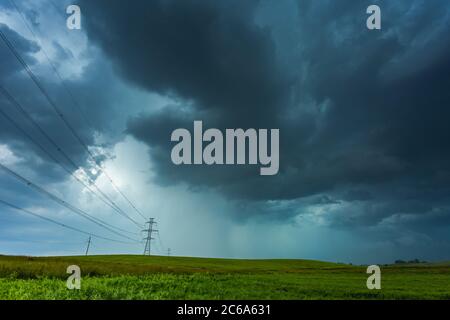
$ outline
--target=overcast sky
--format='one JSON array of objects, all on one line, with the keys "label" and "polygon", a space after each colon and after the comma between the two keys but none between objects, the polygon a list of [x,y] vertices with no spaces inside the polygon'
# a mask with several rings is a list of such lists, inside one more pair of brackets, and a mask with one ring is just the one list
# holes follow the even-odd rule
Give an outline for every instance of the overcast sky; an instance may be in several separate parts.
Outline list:
[{"label": "overcast sky", "polygon": [[[0,92],[0,108],[22,131],[0,113],[0,163],[82,210],[112,225],[138,234],[126,233],[132,239],[142,239],[141,229],[105,204],[76,179],[85,170],[97,187],[138,224],[145,222],[109,181],[108,175],[140,212],[157,220],[160,237],[153,242],[154,253],[164,254],[170,246],[174,255],[246,258],[299,258],[358,263],[384,263],[399,259],[450,260],[450,41],[450,3],[446,0],[353,1],[347,0],[224,1],[178,0],[131,1],[127,4],[119,0],[81,0],[82,29],[73,31],[66,28],[66,1],[46,0],[0,0],[0,28],[74,131],[69,130],[5,43],[0,40],[0,83],[54,141],[54,145]],[[276,176],[259,176],[259,166],[175,166],[170,159],[172,131],[178,128],[192,129],[194,120],[202,120],[204,128],[280,128],[280,170]],[[83,254],[88,236],[16,211],[0,204],[0,254]],[[71,212],[0,169],[0,199],[87,232],[127,242],[127,240]],[[93,239],[92,253],[143,253],[143,243],[125,244]],[[378,3],[382,13],[382,30],[366,29],[366,7]],[[99,172],[90,154],[106,169]],[[89,147],[88,153],[73,132]]]}]

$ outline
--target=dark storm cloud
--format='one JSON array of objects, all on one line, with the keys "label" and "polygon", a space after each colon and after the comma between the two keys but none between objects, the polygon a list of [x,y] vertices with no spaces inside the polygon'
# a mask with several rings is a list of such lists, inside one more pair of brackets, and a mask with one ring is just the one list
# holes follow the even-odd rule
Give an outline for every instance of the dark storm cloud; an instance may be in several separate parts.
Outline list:
[{"label": "dark storm cloud", "polygon": [[[248,189],[239,183],[244,178],[251,180],[257,172],[257,168],[229,168],[225,170],[216,168],[178,168],[176,173],[168,157],[170,148],[167,138],[174,128],[192,126],[192,120],[199,119],[205,120],[205,127],[259,127],[278,126],[276,114],[283,108],[288,97],[290,78],[276,63],[275,45],[268,29],[257,26],[253,21],[257,1],[239,2],[169,1],[140,2],[124,14],[120,0],[109,2],[107,11],[102,9],[102,2],[82,2],[87,18],[87,28],[90,38],[98,42],[110,58],[115,62],[117,70],[129,81],[145,89],[168,95],[178,100],[181,108],[169,107],[157,114],[132,120],[127,131],[151,145],[157,168],[161,182],[174,183],[170,173],[177,174],[181,180],[193,181],[200,185],[218,186],[218,181],[230,192],[242,193],[240,188]],[[131,24],[115,23],[118,21],[137,21]],[[126,46],[119,40],[126,36]]]},{"label": "dark storm cloud", "polygon": [[[73,96],[73,100],[46,60],[42,63],[37,61],[36,54],[41,53],[41,48],[35,41],[27,39],[6,25],[1,23],[0,28],[14,48],[30,67],[55,104],[62,112],[76,132],[87,145],[94,145],[94,138],[95,132],[113,132],[111,127],[118,123],[115,119],[105,119],[104,114],[112,115],[117,111],[113,105],[112,101],[117,99],[110,95],[103,95],[98,92],[119,91],[116,81],[105,82],[104,78],[110,71],[109,65],[98,61],[95,68],[87,67],[80,78],[66,79],[65,85]],[[88,160],[88,153],[64,125],[43,95],[34,84],[19,62],[1,39],[0,44],[0,83],[74,162],[77,166],[89,168],[92,164]],[[3,112],[19,126],[21,131],[9,120],[0,114],[0,144],[6,144],[18,158],[25,160],[19,163],[24,164],[26,170],[30,168],[37,172],[46,172],[35,177],[39,182],[64,180],[69,176],[47,153],[48,152],[67,168],[71,171],[75,170],[47,139],[32,124],[4,95],[0,93],[0,106]],[[59,69],[60,63],[72,59],[73,62],[77,62],[76,58],[71,54],[70,50],[65,48],[55,40],[52,44],[57,52],[51,62]],[[47,150],[45,152],[34,142],[25,136],[21,130],[24,131]],[[110,141],[115,141],[120,132],[108,134]],[[96,160],[101,161],[106,158],[104,154],[99,154]],[[88,122],[81,116],[80,109],[88,116]],[[96,53],[91,52],[93,61]],[[35,29],[36,35],[41,32]],[[51,51],[47,48],[46,54]]]},{"label": "dark storm cloud", "polygon": [[[449,138],[450,130],[445,120],[449,115],[450,94],[446,89],[450,84],[450,47],[447,42],[442,42],[449,30],[448,18],[449,6],[446,1],[434,1],[426,6],[420,1],[390,3],[380,2],[383,12],[383,32],[371,33],[357,26],[365,23],[358,11],[362,12],[366,4],[348,6],[332,5],[325,7],[317,3],[300,3],[299,8],[303,29],[318,31],[312,36],[306,32],[302,34],[310,45],[304,48],[302,63],[307,64],[309,75],[302,85],[303,90],[319,105],[326,104],[328,110],[319,124],[310,150],[305,151],[311,158],[309,163],[319,164],[313,176],[323,176],[322,181],[335,189],[343,190],[348,185],[363,185],[363,189],[370,194],[372,199],[364,199],[367,205],[357,208],[359,217],[355,220],[347,210],[339,217],[330,217],[339,223],[345,220],[345,224],[375,224],[392,215],[401,214],[427,213],[445,206],[449,199]],[[311,157],[316,152],[320,158]]]},{"label": "dark storm cloud", "polygon": [[[446,120],[450,115],[450,47],[446,41],[449,30],[448,1],[435,0],[427,3],[418,1],[376,1],[382,8],[382,31],[368,31],[365,26],[368,1],[298,1],[290,8],[297,13],[297,20],[281,30],[292,30],[292,34],[284,35],[262,17],[256,22],[261,2],[229,2],[225,5],[206,1],[162,1],[140,2],[128,10],[123,10],[121,1],[109,1],[107,6],[97,1],[82,1],[89,38],[98,44],[114,63],[117,70],[127,81],[144,89],[173,97],[177,103],[158,112],[141,115],[130,120],[127,132],[149,145],[159,181],[168,184],[184,181],[195,187],[213,187],[235,198],[257,200],[288,200],[330,193],[333,205],[339,205],[339,200],[355,204],[354,208],[368,211],[347,216],[343,221],[340,214],[329,218],[337,224],[375,224],[397,214],[427,213],[445,207],[448,202],[450,162],[450,130]],[[281,128],[281,172],[275,177],[261,177],[251,168],[172,166],[170,159],[170,132],[179,127],[191,128],[193,120],[203,120],[206,127],[230,128],[241,127],[256,127]],[[282,40],[297,38],[298,43]],[[293,216],[299,210],[290,210]]]},{"label": "dark storm cloud", "polygon": [[236,1],[216,2],[192,0],[184,1],[140,1],[124,12],[122,1],[109,1],[107,11],[103,7],[102,1],[87,1],[82,4],[87,16],[87,26],[90,37],[101,45],[124,77],[133,83],[146,89],[194,101],[197,108],[204,109],[225,109],[230,113],[239,113],[239,117],[233,116],[233,123],[240,117],[250,122],[252,118],[260,119],[255,113],[263,113],[281,105],[281,101],[284,97],[287,83],[275,63],[275,50],[269,31],[259,27],[252,22],[254,10],[258,1]]},{"label": "dark storm cloud", "polygon": [[[39,46],[35,42],[29,41],[10,28],[6,25],[0,22],[0,29],[3,34],[16,46],[17,50],[21,52],[30,62],[30,64],[34,64],[36,61],[32,55],[39,51]],[[0,77],[3,79],[10,75],[12,73],[16,72],[21,68],[15,61],[14,55],[5,54],[8,49],[7,48],[3,41],[1,41],[2,50],[0,64]],[[5,53],[2,52],[5,51]]]},{"label": "dark storm cloud", "polygon": [[[41,162],[39,156],[36,158],[36,154],[43,156],[42,152],[35,147],[9,120],[0,114],[0,143],[6,143],[16,151],[24,158],[28,159],[31,166],[47,171],[49,177],[54,178],[62,173],[58,169],[54,170],[51,166]],[[8,48],[2,40],[0,46],[1,50],[0,55],[0,83],[4,88],[8,88],[19,82],[23,79],[22,68]],[[34,66],[37,62],[33,55],[40,50],[39,46],[33,41],[29,41],[4,24],[0,24],[0,29],[30,66]],[[6,114],[9,118],[14,120],[16,124],[20,125],[28,131],[30,127],[26,121],[21,120],[21,115],[16,112],[11,104],[2,93],[0,95],[0,104],[2,112]],[[29,96],[25,87],[21,87],[24,96]],[[34,136],[35,133],[30,135]]]}]

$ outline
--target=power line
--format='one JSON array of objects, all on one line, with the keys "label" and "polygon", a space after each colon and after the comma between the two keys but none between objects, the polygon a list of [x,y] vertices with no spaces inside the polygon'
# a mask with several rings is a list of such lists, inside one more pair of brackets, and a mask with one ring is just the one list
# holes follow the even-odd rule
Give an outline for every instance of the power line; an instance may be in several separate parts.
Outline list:
[{"label": "power line", "polygon": [[[0,29],[0,35],[8,47],[22,65],[32,80],[47,100],[54,110],[74,136],[86,151],[90,158],[96,165],[100,172],[104,173],[108,180],[114,188],[140,216],[145,219],[145,216],[140,211],[124,193],[120,189],[114,182],[106,171],[97,160],[84,142],[67,120],[64,117],[61,111],[54,103],[45,89],[39,82],[38,78],[34,74],[20,55],[9,41],[4,33]],[[88,118],[84,116],[82,110],[77,103],[72,93],[59,73],[57,69],[42,46],[40,46],[55,73],[61,82],[74,104],[79,110],[85,121],[90,125]],[[39,40],[27,23],[25,18],[13,1],[14,6],[21,16],[25,24],[35,39],[40,43]],[[113,206],[128,217],[113,201],[108,198]],[[100,191],[93,180],[94,185],[103,196],[107,196]],[[91,180],[88,174],[81,168],[88,178]],[[58,152],[63,150],[57,146]],[[88,188],[93,193],[98,196],[92,189]],[[77,181],[82,182],[80,179],[76,178]],[[99,197],[103,202],[104,198]],[[77,171],[78,167],[74,166]],[[43,151],[49,155],[50,153]],[[87,187],[83,182],[82,184]],[[106,201],[105,203],[109,205]]]},{"label": "power line", "polygon": [[112,228],[123,231],[123,229],[114,226],[102,220],[91,215],[69,203],[63,200],[41,187],[37,185],[5,166],[4,164],[0,163],[0,168],[10,175],[42,194],[48,197],[59,204],[65,207],[76,214],[79,215],[105,229],[115,234],[133,241],[138,241],[119,232],[112,229]]},{"label": "power line", "polygon": [[87,256],[88,254],[91,243],[91,236],[90,234],[88,241],[85,255]]},{"label": "power line", "polygon": [[41,219],[74,231],[81,233],[101,239],[109,241],[128,244],[133,244],[131,243],[113,239],[88,232],[82,230],[57,221],[53,219],[49,218],[28,210],[17,206],[10,203],[1,199],[0,198],[0,203],[13,209]]},{"label": "power line", "polygon": [[[55,157],[40,143],[23,129],[20,126],[15,120],[10,117],[0,108],[0,114],[6,119],[20,132],[28,139],[34,144],[40,148],[44,153],[70,175],[79,183],[90,191],[94,195],[107,205],[111,207],[112,209],[116,210],[116,208],[114,207],[104,199],[95,192],[90,186],[85,183],[79,178],[77,176]],[[5,94],[4,88],[0,85],[0,90],[9,100],[9,96]],[[130,232],[134,234],[136,233]],[[128,232],[130,231],[125,231]]]},{"label": "power line", "polygon": [[158,240],[161,247],[161,250],[164,251],[164,247],[165,247],[162,242],[162,241],[159,231],[157,233]]},{"label": "power line", "polygon": [[113,187],[128,203],[142,218],[147,219],[140,211],[131,201],[119,188],[114,182],[107,172],[102,167],[84,142],[64,116],[62,112],[54,102],[43,86],[40,83],[38,79],[31,70],[26,62],[16,50],[4,33],[0,29],[0,36],[22,66],[29,76],[30,78],[41,92],[55,112],[63,122],[78,142],[80,143],[87,153],[89,157],[96,165],[99,171],[104,173],[110,183]]},{"label": "power line", "polygon": [[[71,165],[76,170],[81,169],[87,178],[101,196],[101,197],[69,170],[62,165],[58,160],[49,154],[42,145],[36,142],[35,139],[31,139],[33,143],[37,144],[39,147],[67,172],[87,188],[107,205],[119,214],[131,221],[138,227],[142,227],[140,224],[120,209],[115,202],[111,199],[99,188],[94,180],[89,176],[82,167],[78,166],[64,151],[54,139],[43,129],[23,107],[0,83],[0,91],[19,112],[42,134]],[[2,115],[15,125],[14,126],[29,138],[29,135],[24,132],[15,121],[10,118],[6,113],[2,112]]]},{"label": "power line", "polygon": [[109,201],[109,203],[102,199],[105,203],[117,212],[125,217],[130,220],[139,227],[142,226],[130,217],[118,207],[112,199],[111,199],[99,188],[94,180],[90,178],[89,174],[86,173],[84,169],[76,164],[64,151],[59,145],[31,116],[23,107],[4,87],[0,85],[0,91],[10,102],[28,121],[32,123],[35,128],[39,131],[70,164],[75,170],[81,169],[86,177],[100,194]]},{"label": "power line", "polygon": [[154,225],[156,225],[157,224],[155,220],[155,218],[149,218],[149,221],[145,223],[150,225],[149,226],[148,229],[142,230],[146,232],[147,232],[147,236],[143,239],[146,241],[144,252],[144,255],[151,255],[151,240],[154,240],[153,236],[152,238],[153,233],[157,233],[159,231],[155,229],[154,230]]},{"label": "power line", "polygon": [[[9,1],[21,17],[22,21],[40,47],[40,48],[50,65],[53,71],[60,81],[63,87],[78,110],[81,116],[85,122],[92,127],[93,127],[89,119],[84,113],[82,109],[76,100],[72,92],[69,88],[66,82],[60,74],[57,69],[55,64],[49,56],[46,51],[39,38],[34,31],[27,21],[27,20],[19,8],[14,0],[9,0]],[[54,3],[51,4],[55,6]]]}]

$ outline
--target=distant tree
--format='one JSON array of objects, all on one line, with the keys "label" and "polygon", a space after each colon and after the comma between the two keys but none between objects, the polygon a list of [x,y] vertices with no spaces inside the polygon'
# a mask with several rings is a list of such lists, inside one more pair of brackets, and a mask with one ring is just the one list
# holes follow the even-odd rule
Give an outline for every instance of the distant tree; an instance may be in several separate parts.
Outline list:
[{"label": "distant tree", "polygon": [[407,263],[414,264],[420,263],[420,260],[419,259],[416,259],[408,261],[409,262]]},{"label": "distant tree", "polygon": [[404,264],[407,262],[403,260],[397,260],[396,259],[395,264]]}]

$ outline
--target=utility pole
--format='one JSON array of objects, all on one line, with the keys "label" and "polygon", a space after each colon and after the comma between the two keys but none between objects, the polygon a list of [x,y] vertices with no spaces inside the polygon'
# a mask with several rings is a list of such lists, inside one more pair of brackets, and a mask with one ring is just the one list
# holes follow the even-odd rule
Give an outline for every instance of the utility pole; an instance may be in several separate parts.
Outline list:
[{"label": "utility pole", "polygon": [[143,239],[146,240],[146,243],[144,251],[144,255],[151,255],[151,240],[155,239],[152,237],[153,233],[155,233],[159,231],[153,228],[157,223],[156,224],[155,218],[149,218],[149,221],[145,223],[149,225],[148,229],[142,230],[146,232],[147,232],[147,236]]},{"label": "utility pole", "polygon": [[85,255],[87,256],[88,254],[91,242],[91,237],[90,235],[88,241]]},{"label": "utility pole", "polygon": [[171,253],[171,249],[169,247],[167,250],[167,254],[169,257]]}]

